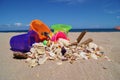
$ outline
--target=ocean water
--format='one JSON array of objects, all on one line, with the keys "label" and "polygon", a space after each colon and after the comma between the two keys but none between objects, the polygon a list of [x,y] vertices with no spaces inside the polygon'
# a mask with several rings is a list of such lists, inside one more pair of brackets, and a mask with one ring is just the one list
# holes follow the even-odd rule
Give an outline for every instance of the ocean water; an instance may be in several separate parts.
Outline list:
[{"label": "ocean water", "polygon": [[[88,32],[120,32],[120,30],[118,30],[113,28],[110,28],[106,29],[71,29],[70,32],[81,32],[86,30]],[[28,32],[28,29],[10,29],[4,30],[0,29],[0,32]],[[53,31],[53,30],[52,29],[52,31]]]},{"label": "ocean water", "polygon": [[[116,28],[102,28],[98,29],[100,28],[94,29],[95,28],[82,29],[75,29],[73,28],[69,31],[72,32],[81,32],[86,30],[88,32],[120,32],[120,30],[114,29]],[[3,26],[5,27],[0,27],[0,32],[28,32],[29,28],[29,26],[25,27],[16,27],[10,28],[12,27],[7,27]],[[53,30],[52,29],[52,31],[53,31]]]},{"label": "ocean water", "polygon": [[118,30],[114,28],[102,28],[104,29],[100,28],[102,29],[71,29],[70,32],[81,32],[86,30],[88,32],[120,32],[120,30]]}]

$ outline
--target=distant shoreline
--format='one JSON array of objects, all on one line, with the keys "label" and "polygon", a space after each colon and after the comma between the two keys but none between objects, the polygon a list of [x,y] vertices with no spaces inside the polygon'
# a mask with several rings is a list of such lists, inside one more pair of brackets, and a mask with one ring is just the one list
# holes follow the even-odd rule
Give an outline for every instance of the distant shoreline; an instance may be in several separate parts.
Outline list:
[{"label": "distant shoreline", "polygon": [[[81,32],[87,30],[85,31],[92,32],[120,32],[120,30],[118,30],[113,28],[107,29],[109,28],[104,28],[102,29],[71,29],[70,32]],[[28,32],[28,30],[0,30],[0,32]],[[53,31],[53,30],[52,29],[52,31]]]}]

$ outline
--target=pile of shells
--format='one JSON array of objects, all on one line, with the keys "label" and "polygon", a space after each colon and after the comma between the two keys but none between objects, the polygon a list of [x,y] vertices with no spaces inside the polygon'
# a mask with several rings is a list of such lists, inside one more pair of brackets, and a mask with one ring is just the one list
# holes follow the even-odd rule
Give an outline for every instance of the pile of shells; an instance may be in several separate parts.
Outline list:
[{"label": "pile of shells", "polygon": [[105,56],[103,57],[107,58],[108,62],[109,61],[111,60],[106,56],[104,54],[103,49],[104,48],[100,47],[94,43],[92,42],[90,42],[86,44],[82,44],[78,45],[79,44],[73,45],[71,45],[70,41],[60,38],[57,42],[48,41],[47,45],[45,45],[41,42],[39,43],[35,43],[33,44],[31,50],[30,48],[30,52],[27,53],[29,57],[26,60],[27,63],[29,63],[29,66],[32,67],[43,64],[48,60],[60,60],[61,62],[63,61],[67,61],[71,63],[71,64],[75,61],[81,59],[86,59],[84,60],[93,59],[97,59],[95,60],[100,59],[98,58]]}]

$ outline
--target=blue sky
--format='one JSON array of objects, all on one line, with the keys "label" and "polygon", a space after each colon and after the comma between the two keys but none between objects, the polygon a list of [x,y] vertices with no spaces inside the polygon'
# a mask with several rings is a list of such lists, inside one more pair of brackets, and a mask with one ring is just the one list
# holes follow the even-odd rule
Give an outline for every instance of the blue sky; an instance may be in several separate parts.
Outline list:
[{"label": "blue sky", "polygon": [[116,26],[120,25],[120,0],[0,0],[0,28],[2,27],[6,28],[4,27],[24,27],[29,26],[30,22],[35,19],[37,19],[41,20],[46,24],[49,26],[53,24],[66,24],[70,25],[74,28],[112,28]]}]

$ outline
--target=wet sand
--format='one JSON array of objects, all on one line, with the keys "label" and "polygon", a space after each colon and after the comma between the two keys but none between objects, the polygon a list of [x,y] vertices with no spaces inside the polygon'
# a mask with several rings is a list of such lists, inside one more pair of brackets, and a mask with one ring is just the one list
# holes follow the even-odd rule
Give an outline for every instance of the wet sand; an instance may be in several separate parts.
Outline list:
[{"label": "wet sand", "polygon": [[[120,80],[120,32],[87,32],[81,42],[89,38],[92,38],[94,43],[95,43],[98,45],[103,47],[104,49],[105,54],[111,59],[111,61],[103,60],[105,59],[93,60],[94,59],[86,60],[80,60],[76,61],[72,64],[71,64],[67,62],[63,62],[63,64],[61,65],[57,65],[55,61],[47,61],[45,64],[37,66],[33,68],[28,67],[28,65],[29,64],[25,63],[25,60],[21,60],[13,59],[13,52],[10,50],[9,41],[12,36],[20,34],[24,34],[22,33],[0,33],[0,80]],[[72,42],[79,36],[80,32],[71,32],[67,34],[69,35],[68,36]]]}]

